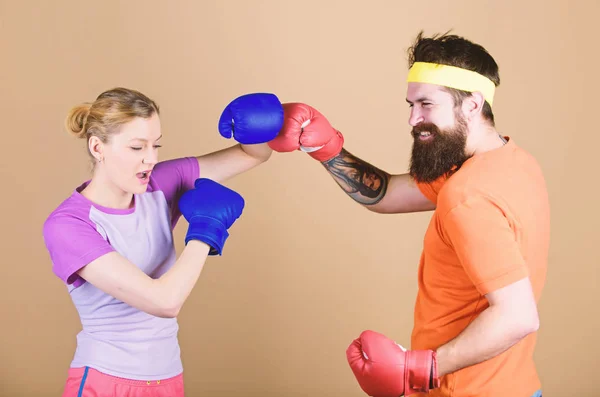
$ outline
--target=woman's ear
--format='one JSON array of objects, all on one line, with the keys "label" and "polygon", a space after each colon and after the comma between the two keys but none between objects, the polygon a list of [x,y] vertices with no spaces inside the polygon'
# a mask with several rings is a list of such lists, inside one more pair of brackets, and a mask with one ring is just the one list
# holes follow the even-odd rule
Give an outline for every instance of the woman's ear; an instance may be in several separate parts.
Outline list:
[{"label": "woman's ear", "polygon": [[104,149],[102,141],[99,138],[95,136],[91,136],[88,141],[88,146],[89,150],[92,155],[96,160],[96,161],[101,162],[104,158]]}]

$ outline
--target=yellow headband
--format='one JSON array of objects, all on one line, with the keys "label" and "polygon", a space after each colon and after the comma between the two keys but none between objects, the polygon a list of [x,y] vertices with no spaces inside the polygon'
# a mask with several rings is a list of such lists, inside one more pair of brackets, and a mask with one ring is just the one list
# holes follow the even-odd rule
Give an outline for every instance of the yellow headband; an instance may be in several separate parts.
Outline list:
[{"label": "yellow headband", "polygon": [[487,102],[492,106],[495,90],[495,84],[488,78],[476,72],[452,66],[432,63],[419,62],[415,62],[408,73],[407,82],[413,82],[428,83],[471,92],[481,92]]}]

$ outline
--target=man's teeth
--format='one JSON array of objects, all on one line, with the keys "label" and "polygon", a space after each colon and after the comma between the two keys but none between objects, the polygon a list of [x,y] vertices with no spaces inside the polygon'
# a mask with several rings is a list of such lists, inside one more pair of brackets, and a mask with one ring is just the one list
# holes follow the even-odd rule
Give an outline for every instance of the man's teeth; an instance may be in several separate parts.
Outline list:
[{"label": "man's teeth", "polygon": [[425,137],[431,135],[431,133],[426,131],[422,131],[424,132],[420,132],[420,136],[423,137]]}]

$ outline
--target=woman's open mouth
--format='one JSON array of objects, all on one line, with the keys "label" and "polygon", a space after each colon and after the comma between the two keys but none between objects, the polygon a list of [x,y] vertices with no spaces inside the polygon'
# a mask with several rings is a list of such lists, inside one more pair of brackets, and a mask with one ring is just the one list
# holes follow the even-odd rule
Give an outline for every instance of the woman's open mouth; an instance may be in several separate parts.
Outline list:
[{"label": "woman's open mouth", "polygon": [[150,174],[152,172],[149,170],[141,172],[140,172],[136,174],[137,177],[140,182],[141,183],[146,184],[144,183],[148,183]]}]

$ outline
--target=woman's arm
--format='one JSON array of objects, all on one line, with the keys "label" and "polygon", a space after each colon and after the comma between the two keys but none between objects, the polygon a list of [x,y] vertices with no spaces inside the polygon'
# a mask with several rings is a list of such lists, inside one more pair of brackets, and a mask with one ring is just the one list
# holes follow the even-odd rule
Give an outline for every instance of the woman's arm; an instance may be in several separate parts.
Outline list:
[{"label": "woman's arm", "polygon": [[104,292],[142,311],[158,317],[176,317],[197,281],[204,266],[210,247],[206,244],[198,240],[192,240],[185,247],[182,253],[170,270],[157,279],[151,278],[123,256],[116,252],[106,254],[94,260],[79,270],[78,274],[88,282]]},{"label": "woman's arm", "polygon": [[195,181],[194,187],[184,193],[179,200],[178,205],[182,214],[188,222],[188,230],[186,234],[184,250],[173,266],[158,279],[152,279],[121,255],[117,253],[107,253],[84,266],[78,271],[78,275],[106,293],[138,309],[159,317],[176,317],[197,281],[208,255],[221,255],[224,246],[229,234],[228,230],[241,215],[245,204],[243,197],[238,193],[210,179],[203,178]]},{"label": "woman's arm", "polygon": [[253,145],[239,144],[217,151],[196,157],[198,161],[200,170],[200,174],[204,178],[208,178],[218,182],[222,182],[244,172],[248,171],[263,163],[269,159],[272,153],[272,150],[267,143],[262,143]]}]

